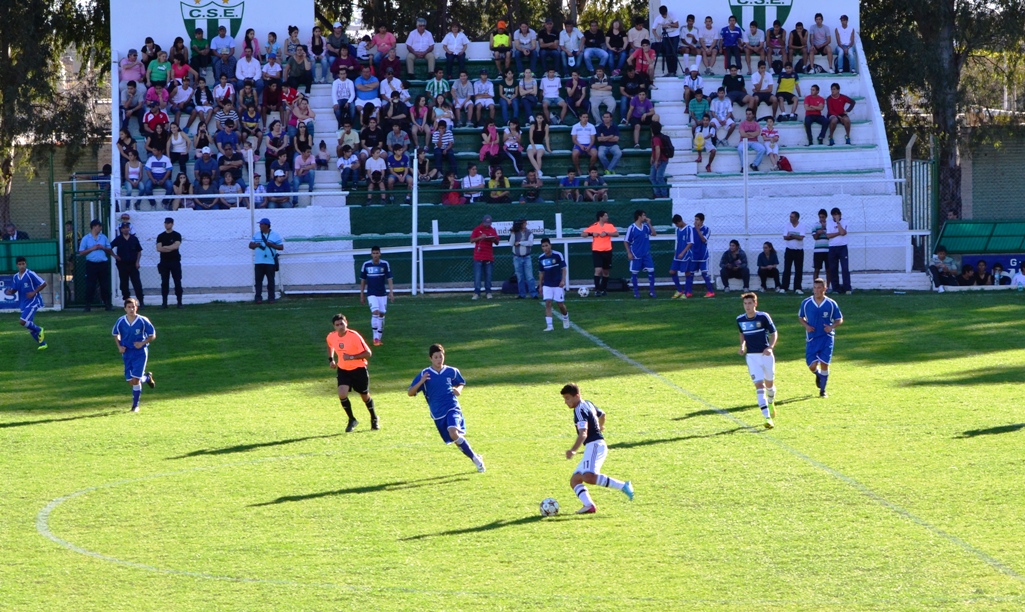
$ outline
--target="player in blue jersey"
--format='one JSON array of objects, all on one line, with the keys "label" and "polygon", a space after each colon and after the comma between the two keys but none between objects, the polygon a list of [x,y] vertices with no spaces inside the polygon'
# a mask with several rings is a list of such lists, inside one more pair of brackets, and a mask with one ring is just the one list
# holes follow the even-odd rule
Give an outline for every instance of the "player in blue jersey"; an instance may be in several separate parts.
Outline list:
[{"label": "player in blue jersey", "polygon": [[48,284],[36,273],[28,269],[26,257],[18,256],[16,260],[17,272],[14,277],[13,287],[6,289],[5,294],[10,296],[17,295],[19,300],[20,316],[20,324],[28,330],[36,342],[38,350],[45,350],[47,346],[44,329],[34,323],[34,317],[38,309],[42,308],[44,304],[40,293]]},{"label": "player in blue jersey", "polygon": [[124,304],[125,315],[119,318],[113,327],[112,334],[124,361],[126,381],[131,385],[133,401],[131,411],[138,412],[142,388],[141,384],[146,383],[151,388],[156,388],[153,373],[146,371],[148,356],[148,346],[156,337],[155,329],[149,319],[137,314],[138,302],[135,298],[128,298]]},{"label": "player in blue jersey", "polygon": [[690,246],[690,264],[686,272],[684,295],[688,298],[692,297],[693,279],[695,272],[700,272],[705,283],[706,289],[706,298],[715,298],[714,286],[708,272],[709,249],[708,244],[711,234],[710,229],[704,225],[705,218],[703,213],[697,213],[695,217],[688,236]]},{"label": "player in blue jersey", "polygon": [[566,262],[560,253],[553,250],[549,238],[542,238],[541,245],[543,253],[539,257],[539,274],[538,285],[542,287],[542,296],[545,303],[545,310],[546,328],[542,331],[547,332],[553,331],[553,315],[552,306],[554,301],[560,311],[564,329],[571,327],[568,311],[565,305],[565,290],[567,283],[568,270]]},{"label": "player in blue jersey", "polygon": [[757,310],[758,296],[754,293],[748,292],[741,295],[745,313],[737,317],[736,321],[739,329],[740,342],[739,355],[745,356],[750,375],[756,389],[758,405],[765,419],[765,427],[769,429],[774,428],[776,388],[774,384],[775,362],[773,351],[778,339],[778,333],[771,318],[767,313]]},{"label": "player in blue jersey", "polygon": [[636,210],[634,214],[634,222],[628,229],[624,239],[631,275],[632,285],[635,298],[639,298],[638,275],[641,271],[647,271],[649,282],[649,296],[655,298],[655,270],[650,247],[650,238],[657,235],[657,233],[643,210]]},{"label": "player in blue jersey", "polygon": [[692,228],[686,224],[681,215],[675,214],[672,218],[672,223],[676,228],[675,232],[676,236],[673,261],[670,268],[670,275],[677,291],[672,295],[672,299],[678,299],[686,295],[679,279],[679,272],[686,273],[690,264],[693,238],[691,238]]},{"label": "player in blue jersey", "polygon": [[632,501],[634,497],[634,490],[631,482],[617,480],[601,473],[601,469],[608,452],[603,433],[605,421],[605,413],[589,401],[581,399],[579,386],[571,383],[564,386],[561,391],[565,404],[573,410],[577,434],[574,444],[565,454],[567,459],[571,459],[583,445],[583,457],[572,475],[570,484],[583,505],[576,514],[596,513],[596,507],[590,496],[586,484],[590,484],[620,490]]},{"label": "player in blue jersey", "polygon": [[413,380],[408,390],[408,396],[413,397],[422,391],[428,404],[431,415],[441,437],[446,444],[454,443],[476,466],[479,473],[485,472],[485,465],[482,457],[474,453],[464,436],[466,427],[458,399],[466,382],[458,369],[445,365],[445,351],[441,344],[432,344],[429,348],[430,367],[423,369]]},{"label": "player in blue jersey", "polygon": [[360,274],[360,298],[361,304],[365,304],[369,301],[372,316],[373,346],[379,346],[383,345],[383,331],[387,306],[389,299],[394,302],[393,278],[389,263],[381,258],[381,251],[379,246],[371,246],[371,260],[364,262]]},{"label": "player in blue jersey", "polygon": [[834,344],[835,329],[843,323],[843,316],[837,303],[826,295],[826,281],[817,277],[813,283],[813,296],[802,300],[799,312],[799,318],[806,331],[806,362],[809,368],[815,375],[820,397],[828,397],[826,389]]}]

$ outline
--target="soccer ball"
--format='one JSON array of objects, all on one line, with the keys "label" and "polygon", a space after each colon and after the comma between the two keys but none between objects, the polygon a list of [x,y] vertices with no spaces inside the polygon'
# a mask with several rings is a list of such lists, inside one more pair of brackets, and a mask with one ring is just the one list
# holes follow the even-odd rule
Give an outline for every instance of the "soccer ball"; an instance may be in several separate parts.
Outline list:
[{"label": "soccer ball", "polygon": [[559,512],[559,504],[554,498],[545,498],[540,504],[540,513],[542,517],[548,517],[557,515]]},{"label": "soccer ball", "polygon": [[699,152],[703,151],[705,143],[705,139],[703,134],[697,134],[694,138],[693,142],[695,150]]},{"label": "soccer ball", "polygon": [[580,287],[577,292],[579,296],[579,297],[584,298],[588,297],[589,293],[590,293],[588,288],[586,287]]}]

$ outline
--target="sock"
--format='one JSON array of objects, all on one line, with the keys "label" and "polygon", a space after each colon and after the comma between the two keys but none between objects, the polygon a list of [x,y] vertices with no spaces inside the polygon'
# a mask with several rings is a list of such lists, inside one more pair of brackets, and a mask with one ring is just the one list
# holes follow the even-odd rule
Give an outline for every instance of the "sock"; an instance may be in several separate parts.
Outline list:
[{"label": "sock", "polygon": [[32,322],[27,322],[25,326],[26,328],[36,340],[38,340],[38,336],[40,329],[42,328]]},{"label": "sock", "polygon": [[684,293],[688,294],[692,293],[693,282],[693,278],[694,278],[692,274],[687,274],[685,278],[685,286]]},{"label": "sock", "polygon": [[655,289],[655,276],[654,272],[649,272],[648,274],[649,288],[649,292],[654,293]]},{"label": "sock", "polygon": [[383,331],[385,323],[385,315],[379,315],[378,318],[377,329],[379,338],[383,335]]},{"label": "sock", "polygon": [[472,460],[474,459],[475,455],[470,446],[468,442],[465,438],[458,438],[455,442],[461,451],[465,455]]},{"label": "sock", "polygon": [[769,418],[769,412],[765,396],[765,389],[757,389],[757,401],[762,413],[765,418]]},{"label": "sock", "polygon": [[595,291],[599,291],[601,290],[602,280],[603,277],[599,275],[595,275],[594,278],[594,285]]},{"label": "sock", "polygon": [[597,485],[618,490],[622,490],[625,486],[625,482],[617,480],[608,476],[601,474],[597,475]]},{"label": "sock", "polygon": [[372,315],[371,320],[371,327],[374,339],[376,339],[378,335],[379,325],[379,317],[376,315]]},{"label": "sock", "polygon": [[133,385],[132,390],[132,394],[133,400],[132,405],[133,409],[138,407],[141,396],[142,388],[141,384]]},{"label": "sock", "polygon": [[547,328],[552,328],[553,326],[553,317],[545,317],[546,323]]},{"label": "sock", "polygon": [[766,394],[767,400],[769,404],[773,404],[775,399],[776,391],[776,387],[774,386],[766,389]]},{"label": "sock", "polygon": [[828,379],[828,371],[824,372],[820,372],[818,375],[819,383],[820,381],[819,387],[822,391],[826,390]]},{"label": "sock", "polygon": [[631,274],[631,281],[633,290],[635,294],[638,292],[638,278],[637,274]]},{"label": "sock", "polygon": [[609,278],[608,277],[603,275],[602,277],[601,284],[601,290],[604,292],[608,291],[607,290]]},{"label": "sock", "polygon": [[342,406],[345,412],[350,420],[354,420],[354,418],[351,407],[351,403],[349,399],[345,398],[340,400]]},{"label": "sock", "polygon": [[702,277],[706,287],[706,291],[710,293],[714,293],[714,285],[708,273],[706,272],[702,272]]},{"label": "sock", "polygon": [[595,506],[592,500],[586,487],[584,484],[579,484],[574,487],[574,491],[577,496],[585,507]]},{"label": "sock", "polygon": [[679,294],[683,292],[682,286],[679,280],[679,275],[677,274],[673,274],[672,277],[676,290]]},{"label": "sock", "polygon": [[140,383],[147,383],[149,380],[149,376],[147,375],[143,375],[140,379]]},{"label": "sock", "polygon": [[373,398],[369,398],[365,403],[367,409],[372,419],[376,419],[375,406]]}]

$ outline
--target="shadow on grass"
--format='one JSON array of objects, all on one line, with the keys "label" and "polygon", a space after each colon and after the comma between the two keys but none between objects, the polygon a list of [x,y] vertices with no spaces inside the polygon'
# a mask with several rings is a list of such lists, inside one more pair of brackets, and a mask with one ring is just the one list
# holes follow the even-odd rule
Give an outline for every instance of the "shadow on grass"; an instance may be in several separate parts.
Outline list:
[{"label": "shadow on grass", "polygon": [[0,423],[0,429],[35,425],[42,424],[62,422],[110,416],[117,414],[122,414],[127,411],[112,411],[68,417],[45,419],[37,420]]},{"label": "shadow on grass", "polygon": [[201,449],[182,455],[166,458],[169,460],[174,460],[207,455],[217,455],[246,452],[261,448],[273,447],[302,442],[305,441],[319,439],[327,439],[340,436],[342,434],[331,434],[329,435],[309,436],[305,437],[286,439],[268,442],[239,445],[214,449]]},{"label": "shadow on grass", "polygon": [[999,384],[1004,384],[1017,381],[1025,380],[1025,366],[1001,366],[989,368],[983,368],[966,371],[958,374],[942,378],[919,379],[905,383],[900,386],[922,387],[933,386],[965,386]]},{"label": "shadow on grass", "polygon": [[545,518],[539,515],[510,520],[504,520],[500,519],[483,525],[459,529],[450,530],[429,534],[423,534],[400,539],[400,541],[413,541],[439,537],[461,535],[484,532],[509,527],[539,522]]},{"label": "shadow on grass", "polygon": [[[730,413],[741,412],[751,409],[756,409],[760,407],[756,404],[752,405],[748,405],[725,408],[719,410],[711,409],[706,409],[692,412],[680,417],[676,417],[672,419],[677,421],[704,416],[722,416],[722,412]],[[779,401],[775,403],[776,407],[814,399],[814,395],[807,395]]]},{"label": "shadow on grass", "polygon": [[739,431],[748,431],[752,429],[748,427],[737,427],[731,429],[709,434],[692,435],[669,438],[643,440],[634,442],[618,442],[607,446],[611,449],[628,449],[660,444],[664,444],[697,439],[703,439],[712,438],[725,435],[730,435]]},{"label": "shadow on grass", "polygon": [[1012,433],[1020,430],[1025,429],[1025,423],[1019,423],[986,428],[982,429],[968,430],[953,438],[958,439],[966,439],[984,435],[997,435],[1007,433]]},{"label": "shadow on grass", "polygon": [[260,507],[284,503],[297,502],[320,498],[344,495],[396,491],[412,489],[428,486],[435,486],[468,480],[468,476],[457,474],[440,476],[408,481],[399,481],[313,493],[301,495],[287,496],[280,497],[274,500],[250,505],[249,507]]}]

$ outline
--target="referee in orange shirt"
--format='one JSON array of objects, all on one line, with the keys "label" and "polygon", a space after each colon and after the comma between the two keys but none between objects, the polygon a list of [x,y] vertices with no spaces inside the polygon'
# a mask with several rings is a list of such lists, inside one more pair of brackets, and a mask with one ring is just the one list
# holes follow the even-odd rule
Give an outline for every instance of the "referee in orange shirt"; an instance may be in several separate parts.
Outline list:
[{"label": "referee in orange shirt", "polygon": [[603,296],[607,295],[608,280],[612,261],[612,238],[620,236],[617,228],[608,222],[608,215],[606,211],[597,211],[596,216],[596,222],[584,230],[581,236],[592,237],[592,257],[594,268],[594,280],[595,296]]},{"label": "referee in orange shirt", "polygon": [[336,314],[332,319],[334,331],[327,335],[328,353],[330,367],[337,370],[338,393],[341,404],[349,419],[345,432],[351,432],[359,424],[353,415],[348,395],[350,388],[361,396],[371,416],[371,430],[380,430],[379,420],[376,414],[374,402],[369,393],[368,359],[372,356],[372,352],[363,338],[359,333],[347,327],[347,318],[342,314]]}]

